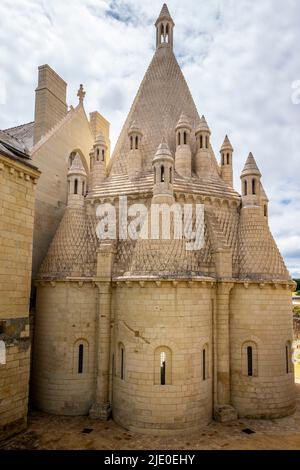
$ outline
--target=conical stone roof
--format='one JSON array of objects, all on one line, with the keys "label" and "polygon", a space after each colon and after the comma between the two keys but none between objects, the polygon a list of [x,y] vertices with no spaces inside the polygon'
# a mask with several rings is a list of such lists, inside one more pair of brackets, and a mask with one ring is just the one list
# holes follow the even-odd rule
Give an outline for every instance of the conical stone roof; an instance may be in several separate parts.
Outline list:
[{"label": "conical stone roof", "polygon": [[243,170],[241,174],[241,176],[252,175],[256,175],[261,176],[261,174],[259,170],[256,162],[252,153],[250,151],[250,153],[247,159]]},{"label": "conical stone roof", "polygon": [[233,151],[233,148],[229,139],[227,135],[226,135],[223,143],[221,149],[221,151],[225,150],[229,150]]},{"label": "conical stone roof", "polygon": [[[158,48],[145,75],[122,130],[111,159],[110,167],[110,174],[127,174],[127,156],[129,149],[128,129],[133,121],[137,122],[143,133],[143,143],[142,147],[145,171],[150,171],[153,157],[154,156],[163,136],[165,136],[171,151],[175,153],[175,128],[184,109],[191,125],[195,129],[200,122],[199,115],[184,77],[173,52],[171,48]],[[196,143],[193,135],[191,141],[192,147]]]}]

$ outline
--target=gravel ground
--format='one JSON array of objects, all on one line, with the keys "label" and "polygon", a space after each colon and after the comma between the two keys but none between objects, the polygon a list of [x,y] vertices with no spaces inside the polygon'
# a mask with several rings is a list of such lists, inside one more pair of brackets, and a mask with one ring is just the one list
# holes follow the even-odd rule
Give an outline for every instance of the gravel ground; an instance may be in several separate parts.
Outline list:
[{"label": "gravel ground", "polygon": [[[134,449],[157,450],[190,450],[194,449],[211,450],[241,449],[274,450],[281,449],[300,450],[300,384],[297,384],[297,409],[294,415],[283,419],[267,420],[254,420],[242,419],[232,423],[224,424],[214,422],[196,433],[173,437],[149,436],[130,432],[119,426],[112,421],[102,422],[84,417],[60,417],[32,410],[29,415],[28,426],[26,431],[6,441],[0,445],[0,449],[13,450],[25,449],[56,450],[66,449],[79,450],[130,450]],[[249,435],[242,431],[248,429],[255,431]]]}]

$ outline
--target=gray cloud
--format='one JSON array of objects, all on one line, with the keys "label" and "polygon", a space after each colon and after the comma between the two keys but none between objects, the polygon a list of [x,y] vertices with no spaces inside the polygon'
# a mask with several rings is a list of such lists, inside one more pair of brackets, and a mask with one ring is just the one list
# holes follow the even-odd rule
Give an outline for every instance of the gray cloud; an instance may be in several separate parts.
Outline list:
[{"label": "gray cloud", "polygon": [[[288,257],[290,248],[296,256],[286,259],[293,274],[299,272],[300,260],[297,250],[300,245],[299,191],[300,105],[291,104],[292,83],[300,78],[300,57],[298,51],[300,40],[299,16],[300,4],[299,0],[286,0],[283,8],[281,0],[263,0],[257,3],[250,0],[169,0],[168,5],[175,22],[175,51],[200,112],[205,114],[212,131],[212,139],[216,155],[227,132],[235,149],[234,161],[236,189],[240,186],[239,175],[249,151],[253,152],[263,175],[263,183],[270,200],[270,225],[280,248]],[[7,103],[0,106],[0,129],[33,120],[34,98],[38,65],[49,63],[68,83],[68,102],[76,105],[76,95],[79,83],[84,83],[87,92],[85,104],[87,111],[100,110],[112,123],[112,140],[114,144],[154,50],[155,40],[154,24],[163,2],[159,0],[63,0],[14,0],[0,0],[0,16],[5,19],[0,28],[0,81],[6,85]]]}]

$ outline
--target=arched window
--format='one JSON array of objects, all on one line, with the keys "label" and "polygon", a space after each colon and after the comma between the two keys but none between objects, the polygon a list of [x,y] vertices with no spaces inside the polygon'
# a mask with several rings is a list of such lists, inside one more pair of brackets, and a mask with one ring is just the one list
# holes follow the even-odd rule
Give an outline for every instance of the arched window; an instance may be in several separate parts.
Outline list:
[{"label": "arched window", "polygon": [[170,169],[169,176],[169,181],[171,185],[172,183],[172,175],[173,177],[172,172],[172,166]]},{"label": "arched window", "polygon": [[202,352],[202,359],[201,357],[202,363],[202,377],[203,381],[207,380],[209,377],[209,355],[208,344],[207,344],[203,347]]},{"label": "arched window", "polygon": [[165,173],[164,166],[161,166],[161,182],[165,182]]},{"label": "arched window", "polygon": [[200,149],[204,148],[203,147],[203,137],[204,136],[200,135]]},{"label": "arched window", "polygon": [[73,350],[73,358],[74,364],[73,368],[74,374],[85,374],[88,370],[88,358],[89,346],[88,342],[84,339],[79,339],[74,343]]},{"label": "arched window", "polygon": [[245,343],[244,343],[242,347],[242,372],[244,376],[253,377],[258,375],[258,352],[256,343],[250,341]]},{"label": "arched window", "polygon": [[187,134],[188,133],[184,132],[184,145],[188,144],[187,143]]},{"label": "arched window", "polygon": [[74,184],[74,194],[78,194],[78,181],[79,180],[75,179]]},{"label": "arched window", "polygon": [[256,193],[256,180],[254,179],[252,179],[252,194],[255,195]]},{"label": "arched window", "polygon": [[155,350],[154,357],[155,366],[154,375],[155,373],[154,381],[156,385],[170,385],[172,382],[172,355],[171,350],[167,347],[160,347]]},{"label": "arched window", "polygon": [[160,42],[161,43],[165,42],[164,41],[164,26],[162,23],[161,27]]},{"label": "arched window", "polygon": [[121,342],[119,345],[119,375],[121,379],[121,380],[125,380],[125,348],[123,344]]},{"label": "arched window", "polygon": [[227,165],[231,164],[230,163],[230,156],[228,152],[227,154]]},{"label": "arched window", "polygon": [[0,365],[5,365],[6,363],[6,348],[5,344],[3,340],[0,340]]},{"label": "arched window", "polygon": [[247,182],[245,179],[244,184],[244,195],[247,196],[247,191],[248,193],[247,186]]},{"label": "arched window", "polygon": [[130,149],[133,150],[133,136],[131,136],[130,139]]},{"label": "arched window", "polygon": [[288,375],[291,371],[292,373],[291,353],[291,342],[289,341],[287,341],[285,347],[285,366],[286,372]]},{"label": "arched window", "polygon": [[139,146],[138,143],[139,145],[138,136],[136,136],[135,141],[135,149],[137,150]]},{"label": "arched window", "polygon": [[181,134],[182,133],[178,132],[178,144],[180,147],[181,143]]},{"label": "arched window", "polygon": [[102,153],[102,161],[106,160],[105,159],[105,152],[103,148]]},{"label": "arched window", "polygon": [[83,369],[84,351],[84,346],[83,344],[79,344],[78,351],[78,374],[82,374],[83,373]]},{"label": "arched window", "polygon": [[206,143],[206,149],[210,148],[209,147],[209,139],[207,135],[205,139]]}]

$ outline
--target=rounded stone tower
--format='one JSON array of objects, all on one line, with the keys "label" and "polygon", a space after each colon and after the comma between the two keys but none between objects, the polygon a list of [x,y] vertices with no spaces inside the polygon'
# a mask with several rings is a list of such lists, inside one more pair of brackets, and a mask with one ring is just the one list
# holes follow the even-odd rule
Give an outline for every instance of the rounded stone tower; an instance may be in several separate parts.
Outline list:
[{"label": "rounded stone tower", "polygon": [[195,132],[196,136],[197,148],[197,152],[195,158],[195,171],[199,177],[206,177],[211,175],[211,167],[210,142],[210,138],[211,132],[204,116],[201,117],[200,123]]},{"label": "rounded stone tower", "polygon": [[152,162],[154,173],[153,198],[152,202],[157,204],[164,203],[168,203],[170,204],[174,202],[173,190],[174,170],[174,160],[171,152],[168,145],[164,139],[163,139],[157,150]]},{"label": "rounded stone tower", "polygon": [[175,168],[178,174],[186,178],[190,178],[191,176],[192,155],[191,150],[190,140],[191,132],[192,128],[187,117],[182,113],[176,127],[176,143],[175,164]]},{"label": "rounded stone tower", "polygon": [[224,141],[224,142],[220,150],[221,158],[221,175],[223,180],[231,187],[233,187],[233,152],[234,150],[227,135],[226,134]]},{"label": "rounded stone tower", "polygon": [[67,180],[68,178],[68,206],[76,208],[83,207],[84,203],[84,198],[86,194],[87,190],[87,174],[84,168],[80,155],[77,153],[74,158],[68,173]]},{"label": "rounded stone tower", "polygon": [[134,120],[128,131],[130,150],[128,156],[128,173],[129,179],[133,179],[138,177],[142,170],[142,159],[141,144],[143,135],[141,130]]},{"label": "rounded stone tower", "polygon": [[105,138],[101,130],[97,136],[92,150],[90,154],[90,180],[91,190],[94,190],[98,185],[99,187],[104,180],[106,175],[106,171],[107,145]]}]

